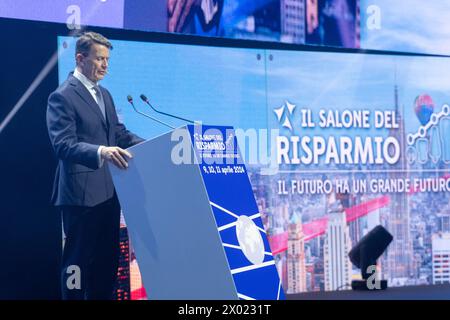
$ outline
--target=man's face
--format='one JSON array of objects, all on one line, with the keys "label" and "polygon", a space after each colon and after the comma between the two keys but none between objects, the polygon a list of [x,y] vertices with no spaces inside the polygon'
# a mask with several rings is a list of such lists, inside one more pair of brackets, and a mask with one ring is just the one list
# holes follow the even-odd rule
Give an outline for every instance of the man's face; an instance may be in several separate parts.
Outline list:
[{"label": "man's face", "polygon": [[109,50],[106,46],[99,44],[93,44],[89,53],[87,57],[82,54],[77,54],[77,64],[82,74],[83,74],[89,79],[94,82],[97,82],[103,79],[106,74],[109,62]]}]

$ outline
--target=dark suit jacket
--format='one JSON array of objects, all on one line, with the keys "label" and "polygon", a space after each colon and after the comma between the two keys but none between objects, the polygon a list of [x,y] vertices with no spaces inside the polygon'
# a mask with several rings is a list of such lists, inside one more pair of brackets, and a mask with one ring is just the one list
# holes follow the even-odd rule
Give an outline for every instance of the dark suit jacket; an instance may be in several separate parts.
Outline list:
[{"label": "dark suit jacket", "polygon": [[99,168],[97,151],[100,145],[127,148],[144,140],[128,131],[118,120],[113,100],[109,92],[105,88],[100,87],[105,104],[106,122],[99,107],[89,92],[82,83],[71,74],[66,81],[49,96],[47,112],[47,125],[50,139],[59,162],[57,167],[53,190],[52,203],[57,206],[63,205],[92,207],[109,199],[114,195],[114,187],[111,175],[106,164]]}]

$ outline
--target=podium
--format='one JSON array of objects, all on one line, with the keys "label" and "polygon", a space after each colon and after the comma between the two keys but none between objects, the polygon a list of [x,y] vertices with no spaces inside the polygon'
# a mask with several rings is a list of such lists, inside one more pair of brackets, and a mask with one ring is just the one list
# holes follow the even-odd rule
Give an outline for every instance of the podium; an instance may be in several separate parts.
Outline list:
[{"label": "podium", "polygon": [[237,299],[252,300],[277,300],[285,297],[254,196],[246,168],[242,160],[233,127],[187,125],[129,148],[133,156],[126,171],[109,166],[128,229],[130,240],[135,252],[144,285],[149,299],[200,300],[233,300]]}]

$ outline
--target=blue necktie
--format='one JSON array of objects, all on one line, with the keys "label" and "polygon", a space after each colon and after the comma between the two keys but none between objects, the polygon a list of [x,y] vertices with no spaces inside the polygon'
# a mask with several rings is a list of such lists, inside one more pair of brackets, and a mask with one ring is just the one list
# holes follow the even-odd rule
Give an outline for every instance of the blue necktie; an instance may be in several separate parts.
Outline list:
[{"label": "blue necktie", "polygon": [[97,103],[100,109],[104,119],[106,119],[105,112],[105,106],[102,94],[99,87],[98,86],[94,86],[95,94],[96,92]]}]

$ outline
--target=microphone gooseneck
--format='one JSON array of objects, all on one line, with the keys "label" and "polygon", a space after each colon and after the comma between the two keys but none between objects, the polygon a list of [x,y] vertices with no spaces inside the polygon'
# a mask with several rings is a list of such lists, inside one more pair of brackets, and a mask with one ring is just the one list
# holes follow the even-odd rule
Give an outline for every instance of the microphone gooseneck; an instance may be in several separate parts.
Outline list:
[{"label": "microphone gooseneck", "polygon": [[143,94],[141,94],[140,97],[143,101],[145,103],[151,107],[151,109],[160,114],[161,114],[174,118],[187,122],[192,124],[196,123],[194,121],[184,118],[171,114],[165,112],[159,111],[153,107],[148,98]]},{"label": "microphone gooseneck", "polygon": [[134,104],[133,99],[131,95],[128,95],[127,98],[128,101],[132,106],[136,113],[137,112],[139,114],[148,118],[159,123],[172,129],[174,129],[176,128],[166,123],[155,118],[137,110],[137,109]]}]

